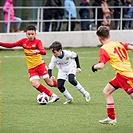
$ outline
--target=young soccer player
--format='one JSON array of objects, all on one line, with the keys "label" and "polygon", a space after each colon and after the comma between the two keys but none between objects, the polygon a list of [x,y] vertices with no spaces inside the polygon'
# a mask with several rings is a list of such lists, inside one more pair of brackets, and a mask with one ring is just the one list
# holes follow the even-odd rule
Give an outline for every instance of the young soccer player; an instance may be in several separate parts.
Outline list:
[{"label": "young soccer player", "polygon": [[104,26],[100,26],[97,31],[96,33],[100,42],[104,45],[99,49],[99,63],[92,66],[92,71],[95,72],[95,71],[103,69],[105,64],[108,62],[110,63],[110,64],[114,69],[116,73],[116,75],[105,87],[103,91],[104,96],[105,96],[107,112],[108,117],[107,118],[103,120],[99,120],[100,123],[103,124],[110,124],[115,125],[117,121],[116,120],[114,108],[114,100],[112,96],[112,93],[119,88],[122,88],[133,100],[133,71],[131,67],[131,65],[128,54],[126,50],[131,50],[133,53],[133,46],[126,43],[110,41],[110,31],[109,27]]},{"label": "young soccer player", "polygon": [[90,99],[90,95],[81,85],[78,81],[77,81],[75,76],[76,72],[81,72],[80,65],[79,61],[78,56],[75,52],[71,51],[63,50],[62,47],[61,43],[57,41],[54,41],[49,48],[52,51],[53,55],[51,59],[51,61],[48,67],[49,76],[52,77],[52,69],[56,66],[58,70],[58,79],[57,77],[58,87],[59,91],[66,97],[66,102],[63,103],[66,104],[71,103],[73,102],[73,98],[66,88],[64,86],[65,81],[67,81],[68,80],[72,85],[76,87],[77,90],[82,93],[85,98],[85,99],[87,103]]},{"label": "young soccer player", "polygon": [[37,89],[37,90],[41,92],[45,92],[47,95],[51,97],[50,101],[48,102],[55,102],[60,99],[59,98],[59,97],[51,91],[46,88],[45,86],[40,83],[40,75],[43,78],[47,85],[49,85],[51,87],[57,87],[57,83],[56,80],[54,80],[50,79],[48,73],[47,69],[46,64],[42,58],[41,54],[42,55],[46,55],[46,52],[42,44],[42,41],[36,38],[36,28],[33,26],[28,26],[26,30],[26,34],[27,38],[24,38],[16,42],[12,43],[8,43],[0,42],[0,46],[7,47],[5,48],[10,48],[18,46],[23,47],[26,59],[27,67],[28,65],[28,70],[29,78],[33,87]]}]

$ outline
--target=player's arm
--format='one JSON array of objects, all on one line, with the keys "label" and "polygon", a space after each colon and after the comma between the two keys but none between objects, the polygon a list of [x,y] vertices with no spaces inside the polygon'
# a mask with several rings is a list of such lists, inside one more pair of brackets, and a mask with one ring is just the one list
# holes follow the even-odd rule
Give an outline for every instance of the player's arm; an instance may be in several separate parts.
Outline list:
[{"label": "player's arm", "polygon": [[130,43],[125,43],[119,42],[126,48],[124,49],[131,50],[133,53],[133,45],[128,44]]},{"label": "player's arm", "polygon": [[46,51],[43,46],[42,42],[39,40],[37,44],[38,49],[32,51],[35,53],[38,54],[46,55]]},{"label": "player's arm", "polygon": [[133,46],[132,45],[128,45],[127,49],[132,51],[133,53]]},{"label": "player's arm", "polygon": [[52,71],[55,65],[54,61],[54,57],[52,55],[51,61],[48,66],[48,72],[50,79],[52,76]]},{"label": "player's arm", "polygon": [[121,43],[119,44],[122,44],[125,48],[127,50],[131,50],[133,53],[133,46],[128,43],[119,42]]},{"label": "player's arm", "polygon": [[56,78],[52,75],[52,69],[48,69],[49,78],[54,79]]},{"label": "player's arm", "polygon": [[17,46],[21,46],[22,42],[22,40],[20,40],[18,41],[13,43],[1,42],[0,41],[0,46],[8,48],[12,48]]},{"label": "player's arm", "polygon": [[76,72],[81,72],[80,64],[78,56],[78,54],[75,58],[75,63],[76,61],[77,68]]},{"label": "player's arm", "polygon": [[52,69],[48,69],[49,78],[50,77],[52,77]]},{"label": "player's arm", "polygon": [[99,53],[99,63],[93,65],[92,68],[93,73],[94,72],[98,70],[100,70],[104,68],[104,65],[110,58],[106,51],[104,49],[100,48]]},{"label": "player's arm", "polygon": [[98,70],[100,70],[104,68],[104,63],[100,62],[102,63],[94,64],[92,67],[92,71],[94,72]]}]

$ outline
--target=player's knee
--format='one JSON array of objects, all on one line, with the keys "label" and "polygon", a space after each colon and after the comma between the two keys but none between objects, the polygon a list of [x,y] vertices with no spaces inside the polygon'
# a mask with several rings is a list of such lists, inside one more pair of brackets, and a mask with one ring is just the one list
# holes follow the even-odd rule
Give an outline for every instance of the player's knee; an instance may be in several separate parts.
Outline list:
[{"label": "player's knee", "polygon": [[69,81],[72,85],[76,86],[77,85],[77,81],[73,78],[74,79],[70,78],[69,77]]},{"label": "player's knee", "polygon": [[41,85],[37,82],[31,82],[31,83],[34,88],[38,88],[39,85]]},{"label": "player's knee", "polygon": [[75,79],[75,75],[71,74],[68,76],[68,80],[72,85],[76,86],[77,85],[77,81]]},{"label": "player's knee", "polygon": [[105,96],[106,96],[110,94],[110,93],[107,92],[109,91],[103,90],[104,97]]},{"label": "player's knee", "polygon": [[69,79],[69,81],[72,85],[76,86],[77,85],[77,81],[74,79]]}]

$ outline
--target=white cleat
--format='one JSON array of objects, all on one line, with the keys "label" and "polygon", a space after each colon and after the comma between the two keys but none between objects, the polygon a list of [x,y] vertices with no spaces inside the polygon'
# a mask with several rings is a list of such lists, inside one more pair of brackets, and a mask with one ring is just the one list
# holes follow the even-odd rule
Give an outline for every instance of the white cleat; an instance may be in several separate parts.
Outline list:
[{"label": "white cleat", "polygon": [[89,102],[91,98],[90,99],[90,95],[87,91],[84,95],[86,103],[87,102]]},{"label": "white cleat", "polygon": [[73,99],[68,99],[62,104],[72,104],[73,103]]},{"label": "white cleat", "polygon": [[116,119],[112,120],[114,119],[110,119],[109,117],[103,120],[99,120],[99,123],[103,124],[107,124],[114,125],[115,126],[117,122]]},{"label": "white cleat", "polygon": [[53,96],[52,94],[50,101],[49,99],[49,103],[58,101],[59,99],[59,97],[58,96],[54,94]]}]

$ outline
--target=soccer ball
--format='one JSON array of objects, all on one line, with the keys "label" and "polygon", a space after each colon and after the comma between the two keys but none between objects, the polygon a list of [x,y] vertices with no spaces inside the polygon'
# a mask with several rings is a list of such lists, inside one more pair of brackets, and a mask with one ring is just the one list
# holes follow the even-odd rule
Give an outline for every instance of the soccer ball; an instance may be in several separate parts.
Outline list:
[{"label": "soccer ball", "polygon": [[46,105],[48,103],[49,99],[49,97],[46,93],[42,92],[43,93],[38,94],[37,99],[38,104],[42,105]]}]

